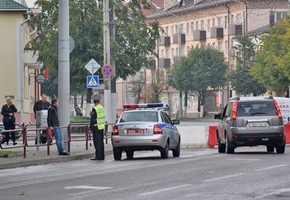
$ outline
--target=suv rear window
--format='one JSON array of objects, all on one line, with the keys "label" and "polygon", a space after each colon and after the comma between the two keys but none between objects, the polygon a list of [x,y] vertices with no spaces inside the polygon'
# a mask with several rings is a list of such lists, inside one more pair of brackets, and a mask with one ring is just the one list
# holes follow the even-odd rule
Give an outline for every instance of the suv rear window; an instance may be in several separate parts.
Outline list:
[{"label": "suv rear window", "polygon": [[273,101],[250,101],[246,102],[238,102],[238,105],[237,116],[255,116],[253,115],[262,116],[277,115],[276,109]]},{"label": "suv rear window", "polygon": [[120,120],[120,122],[136,122],[140,121],[151,122],[158,122],[158,112],[156,111],[136,111],[132,112],[124,112]]}]

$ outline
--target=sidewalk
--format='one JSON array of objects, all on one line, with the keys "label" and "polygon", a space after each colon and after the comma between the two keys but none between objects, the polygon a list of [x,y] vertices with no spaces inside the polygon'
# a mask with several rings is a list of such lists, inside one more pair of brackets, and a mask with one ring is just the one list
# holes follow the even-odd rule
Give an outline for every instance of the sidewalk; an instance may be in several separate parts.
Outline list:
[{"label": "sidewalk", "polygon": [[[61,162],[65,162],[73,160],[79,160],[87,158],[93,158],[95,154],[94,153],[95,151],[92,140],[89,141],[89,146],[88,150],[85,150],[85,141],[72,141],[70,148],[70,156],[62,156],[58,155],[57,149],[55,144],[50,146],[50,155],[47,155],[47,146],[40,146],[38,152],[36,147],[27,147],[27,157],[23,159],[23,154],[19,154],[19,155],[6,158],[0,157],[0,169],[6,169],[18,167],[22,167],[34,165],[39,165],[44,164]],[[107,144],[105,144],[105,154],[107,155],[112,153],[112,146],[109,139]],[[23,148],[17,148],[13,149],[8,149],[14,151],[19,151],[23,152]],[[34,141],[29,141],[30,145]],[[1,151],[6,149],[0,149]]]}]

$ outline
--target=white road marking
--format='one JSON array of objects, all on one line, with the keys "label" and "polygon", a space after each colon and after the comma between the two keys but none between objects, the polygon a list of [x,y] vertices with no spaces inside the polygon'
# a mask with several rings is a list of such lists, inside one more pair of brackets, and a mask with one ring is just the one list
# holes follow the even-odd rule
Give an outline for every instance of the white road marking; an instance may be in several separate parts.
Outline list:
[{"label": "white road marking", "polygon": [[70,189],[80,189],[95,190],[102,190],[111,189],[111,187],[105,187],[91,186],[81,185],[83,186],[68,186],[64,188],[69,190]]},{"label": "white road marking", "polygon": [[282,164],[284,165],[278,165],[270,167],[258,169],[255,171],[261,172],[259,171],[264,171],[273,169],[280,168],[288,166],[287,164]]},{"label": "white road marking", "polygon": [[244,173],[237,173],[239,174],[234,174],[220,177],[209,179],[203,181],[205,182],[209,182],[216,181],[229,178],[240,176],[246,174]]},{"label": "white road marking", "polygon": [[152,195],[153,194],[164,192],[176,189],[179,189],[185,187],[191,186],[193,184],[186,184],[182,185],[173,187],[167,188],[162,189],[153,191],[140,194],[140,196]]},{"label": "white road marking", "polygon": [[232,158],[234,159],[229,159],[227,160],[234,161],[258,161],[262,159],[252,159],[238,158]]},{"label": "white road marking", "polygon": [[287,192],[290,192],[290,188],[285,188],[287,189],[281,189],[275,190],[275,191],[260,195],[261,196],[257,196],[254,198],[258,199],[262,199],[276,196],[277,195]]}]

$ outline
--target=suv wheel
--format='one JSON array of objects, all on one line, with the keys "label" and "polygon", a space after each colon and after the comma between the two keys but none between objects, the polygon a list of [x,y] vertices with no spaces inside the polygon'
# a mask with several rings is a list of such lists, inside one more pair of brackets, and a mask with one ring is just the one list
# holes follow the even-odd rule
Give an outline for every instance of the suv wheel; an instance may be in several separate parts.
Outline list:
[{"label": "suv wheel", "polygon": [[279,154],[283,154],[285,151],[285,145],[277,145],[276,148],[276,152]]},{"label": "suv wheel", "polygon": [[114,159],[117,160],[121,160],[122,156],[122,152],[121,149],[117,148],[115,148],[113,149]]},{"label": "suv wheel", "polygon": [[226,145],[225,144],[221,144],[219,141],[218,146],[218,152],[221,153],[225,153],[226,151]]},{"label": "suv wheel", "polygon": [[274,146],[267,146],[267,152],[270,152],[268,153],[273,152],[274,152]]},{"label": "suv wheel", "polygon": [[225,149],[227,154],[233,154],[235,149],[234,148],[231,144],[230,141],[229,141],[227,136],[226,135]]},{"label": "suv wheel", "polygon": [[167,142],[165,147],[161,150],[160,149],[161,157],[161,158],[165,158],[164,159],[168,158],[169,151],[169,147],[168,142]]},{"label": "suv wheel", "polygon": [[173,155],[173,157],[179,157],[180,155],[180,139],[179,142],[176,148],[177,149],[173,149],[172,151]]},{"label": "suv wheel", "polygon": [[134,155],[134,151],[126,151],[126,155],[128,159],[132,159]]}]

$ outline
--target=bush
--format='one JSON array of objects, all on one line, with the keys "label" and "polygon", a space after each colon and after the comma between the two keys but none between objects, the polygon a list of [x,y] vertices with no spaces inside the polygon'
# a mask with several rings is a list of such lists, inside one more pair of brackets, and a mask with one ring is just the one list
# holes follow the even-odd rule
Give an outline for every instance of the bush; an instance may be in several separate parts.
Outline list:
[{"label": "bush", "polygon": [[[82,123],[83,124],[89,124],[90,122],[90,117],[80,116],[72,116],[70,119],[70,121],[71,125],[76,124]],[[86,130],[85,127],[72,127],[72,133],[85,133]]]}]

